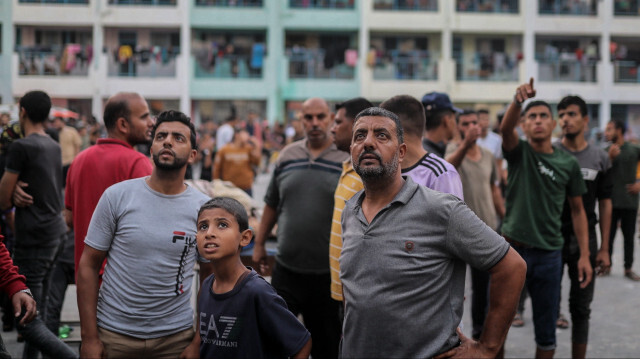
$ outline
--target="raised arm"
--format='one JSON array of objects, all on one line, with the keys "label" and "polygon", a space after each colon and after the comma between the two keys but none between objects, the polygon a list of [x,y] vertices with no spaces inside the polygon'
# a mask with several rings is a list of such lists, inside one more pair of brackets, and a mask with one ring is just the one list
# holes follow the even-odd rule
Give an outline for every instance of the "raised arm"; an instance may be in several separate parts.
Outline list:
[{"label": "raised arm", "polygon": [[516,90],[514,98],[506,112],[501,124],[501,131],[503,138],[503,149],[509,151],[515,148],[518,143],[518,136],[515,129],[519,121],[522,103],[528,99],[535,97],[536,91],[534,88],[534,79],[530,77],[530,82],[519,86]]}]

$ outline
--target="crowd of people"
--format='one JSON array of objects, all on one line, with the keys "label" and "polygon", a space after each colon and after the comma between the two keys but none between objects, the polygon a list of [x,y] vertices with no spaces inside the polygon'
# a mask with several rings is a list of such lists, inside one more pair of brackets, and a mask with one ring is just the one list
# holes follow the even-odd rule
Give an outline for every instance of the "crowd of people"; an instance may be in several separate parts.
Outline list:
[{"label": "crowd of people", "polygon": [[[82,135],[62,119],[50,120],[51,100],[43,91],[30,91],[20,99],[19,121],[4,124],[1,158],[0,207],[3,211],[2,234],[14,241],[9,249],[0,243],[0,287],[5,293],[3,330],[16,328],[25,342],[23,358],[79,356],[57,336],[66,285],[75,282],[82,340],[78,355],[84,358],[178,357],[182,358],[245,357],[345,358],[376,357],[505,357],[504,345],[510,326],[523,324],[518,304],[528,295],[532,303],[536,358],[553,358],[557,344],[556,329],[567,320],[560,314],[561,284],[565,264],[570,278],[569,307],[572,331],[572,357],[586,357],[595,277],[610,275],[613,240],[619,224],[624,238],[624,276],[640,282],[632,267],[640,184],[636,179],[640,148],[625,141],[626,123],[614,119],[606,125],[607,149],[587,142],[589,115],[585,101],[577,95],[560,98],[555,112],[547,102],[535,99],[537,90],[533,79],[520,86],[492,132],[488,109],[456,108],[446,93],[429,92],[419,100],[406,94],[392,97],[375,106],[361,96],[330,106],[324,98],[308,98],[302,105],[299,118],[288,129],[279,124],[270,129],[252,110],[243,122],[233,113],[220,126],[208,121],[197,130],[188,115],[171,109],[152,117],[145,99],[137,93],[119,92],[106,101],[103,118],[106,135],[83,149]],[[255,175],[272,170],[259,223],[250,227],[248,209],[234,198],[204,194],[187,182],[191,166],[199,161],[201,181],[228,181],[251,197]],[[467,265],[471,271],[471,338],[461,331]],[[275,231],[277,240],[276,262],[268,261],[266,241]],[[242,250],[253,246],[250,268],[241,259]],[[559,122],[563,136],[554,142],[551,135]],[[9,357],[0,338],[0,358]],[[197,294],[193,287],[196,274],[201,287]],[[191,296],[197,296],[197,307],[191,308]],[[261,275],[271,274],[270,284]]]}]

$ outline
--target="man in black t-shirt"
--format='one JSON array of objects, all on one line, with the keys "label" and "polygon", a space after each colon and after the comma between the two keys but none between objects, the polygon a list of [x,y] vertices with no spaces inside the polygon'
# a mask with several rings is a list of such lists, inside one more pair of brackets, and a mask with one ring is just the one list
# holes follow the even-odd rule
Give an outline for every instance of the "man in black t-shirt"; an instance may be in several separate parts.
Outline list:
[{"label": "man in black t-shirt", "polygon": [[[30,91],[20,99],[20,125],[25,137],[14,141],[8,149],[5,172],[0,180],[0,209],[6,209],[16,205],[15,226],[14,264],[19,267],[19,272],[27,278],[27,286],[31,289],[40,314],[34,321],[26,325],[17,325],[18,329],[25,339],[24,357],[37,357],[38,350],[51,357],[77,357],[74,352],[57,338],[45,325],[41,318],[46,317],[46,301],[50,274],[63,237],[66,232],[66,226],[62,217],[62,176],[61,153],[59,145],[46,134],[44,123],[50,113],[51,101],[48,95],[41,91]],[[29,183],[25,190],[32,201],[26,202],[14,196],[18,181]]]},{"label": "man in black t-shirt", "polygon": [[[572,154],[578,161],[587,190],[582,196],[583,203],[588,223],[589,250],[591,266],[599,273],[603,273],[610,268],[609,245],[609,233],[611,222],[612,205],[611,198],[612,191],[611,166],[607,153],[598,147],[590,145],[585,139],[584,134],[588,129],[589,118],[586,103],[579,96],[565,96],[557,106],[558,115],[563,132],[563,139],[554,146]],[[562,232],[564,239],[563,262],[567,264],[571,283],[569,297],[569,308],[573,324],[572,329],[572,358],[584,358],[586,353],[589,329],[590,305],[593,299],[595,275],[585,288],[580,288],[580,282],[578,278],[577,263],[580,253],[577,240],[573,228],[569,204],[565,203],[562,218]],[[597,201],[600,218],[599,222],[602,242],[598,250],[596,227],[598,220],[595,209]]]}]

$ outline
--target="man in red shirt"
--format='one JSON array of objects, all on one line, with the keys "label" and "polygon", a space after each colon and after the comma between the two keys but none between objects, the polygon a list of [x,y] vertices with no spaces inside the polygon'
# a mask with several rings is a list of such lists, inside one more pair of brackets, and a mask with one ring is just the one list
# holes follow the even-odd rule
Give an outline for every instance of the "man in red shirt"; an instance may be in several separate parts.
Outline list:
[{"label": "man in red shirt", "polygon": [[84,248],[84,241],[90,221],[96,206],[103,192],[113,184],[126,180],[150,175],[152,171],[152,166],[149,158],[133,149],[134,145],[150,142],[153,123],[148,106],[144,98],[136,93],[118,93],[110,98],[106,104],[103,117],[108,136],[98,140],[97,144],[83,151],[74,159],[69,170],[66,184],[65,201],[65,218],[69,226],[75,229],[75,268],[77,273],[78,264]]}]

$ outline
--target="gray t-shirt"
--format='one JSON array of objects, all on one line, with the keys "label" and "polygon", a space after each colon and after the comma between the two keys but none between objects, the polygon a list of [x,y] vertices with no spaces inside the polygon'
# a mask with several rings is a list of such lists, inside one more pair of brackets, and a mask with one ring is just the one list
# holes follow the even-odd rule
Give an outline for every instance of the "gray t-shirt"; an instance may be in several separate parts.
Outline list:
[{"label": "gray t-shirt", "polygon": [[455,196],[438,192],[414,183],[409,177],[391,203],[381,210],[369,225],[360,207],[365,194],[362,190],[347,202],[342,218],[343,244],[340,263],[345,303],[345,317],[343,327],[342,358],[383,358],[402,357],[428,358],[456,346],[459,340],[456,329],[462,318],[466,262],[479,270],[488,270],[501,260],[509,249],[509,244],[485,224],[461,201]]},{"label": "gray t-shirt", "polygon": [[193,311],[190,305],[191,289],[195,262],[198,256],[195,237],[196,231],[197,213],[201,205],[210,198],[190,186],[179,195],[165,195],[151,189],[146,182],[146,177],[121,182],[110,187],[102,195],[90,222],[85,244],[95,249],[108,252],[107,261],[99,294],[97,310],[98,326],[108,330],[142,339],[156,338],[173,334],[193,326]]}]

